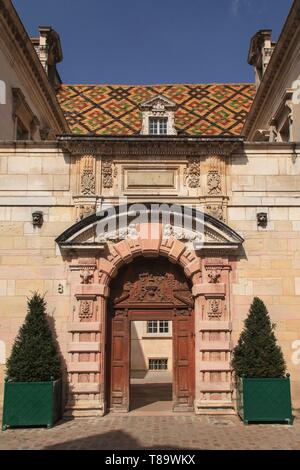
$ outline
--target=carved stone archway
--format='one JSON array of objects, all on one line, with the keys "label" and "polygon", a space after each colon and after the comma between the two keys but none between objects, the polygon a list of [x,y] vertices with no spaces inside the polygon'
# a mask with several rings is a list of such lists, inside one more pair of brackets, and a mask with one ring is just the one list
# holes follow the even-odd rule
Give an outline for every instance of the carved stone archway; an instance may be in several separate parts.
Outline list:
[{"label": "carved stone archway", "polygon": [[[240,248],[243,241],[237,234],[224,224],[207,215],[203,219],[205,239],[199,249],[190,242],[191,236],[183,235],[181,240],[175,239],[175,229],[170,232],[168,239],[164,235],[167,228],[162,224],[146,224],[135,227],[135,236],[131,236],[132,230],[129,226],[124,239],[120,240],[118,234],[99,240],[96,229],[97,216],[91,216],[65,232],[57,241],[70,267],[70,277],[71,295],[74,300],[70,315],[69,330],[70,337],[68,370],[70,389],[68,408],[69,413],[73,415],[103,415],[107,408],[105,365],[107,338],[107,300],[110,294],[109,287],[123,265],[129,264],[137,258],[165,257],[172,263],[180,265],[191,283],[195,306],[195,360],[196,364],[194,409],[196,413],[233,411],[231,369],[230,363],[231,341],[230,280],[235,261],[234,251]],[[159,235],[154,238],[150,235],[154,232]]]}]

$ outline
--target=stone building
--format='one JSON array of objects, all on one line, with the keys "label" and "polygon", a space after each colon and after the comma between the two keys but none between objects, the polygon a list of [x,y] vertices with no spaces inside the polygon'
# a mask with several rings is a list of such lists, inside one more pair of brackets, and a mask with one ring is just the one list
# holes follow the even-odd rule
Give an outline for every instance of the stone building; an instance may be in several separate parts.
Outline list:
[{"label": "stone building", "polygon": [[[268,307],[291,374],[294,408],[300,408],[299,342],[300,338],[300,159],[299,131],[300,107],[300,0],[295,0],[277,44],[272,41],[271,31],[259,31],[251,41],[248,61],[255,68],[256,84],[211,84],[139,86],[62,84],[56,69],[63,57],[59,37],[52,28],[40,27],[40,38],[30,39],[9,0],[0,0],[0,306],[0,351],[1,373],[15,337],[26,316],[26,298],[34,289],[46,294],[49,314],[53,317],[58,341],[64,362],[66,413],[77,416],[102,415],[110,409],[127,412],[130,407],[131,327],[132,322],[172,322],[172,355],[174,411],[194,409],[195,413],[235,413],[235,392],[231,369],[231,354],[254,296],[262,297]],[[181,229],[181,210],[189,224]]]}]

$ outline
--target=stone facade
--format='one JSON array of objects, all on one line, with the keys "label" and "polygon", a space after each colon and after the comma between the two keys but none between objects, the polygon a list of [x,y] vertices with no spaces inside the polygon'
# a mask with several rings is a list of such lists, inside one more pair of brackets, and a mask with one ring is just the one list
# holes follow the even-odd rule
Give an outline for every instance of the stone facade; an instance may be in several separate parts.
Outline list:
[{"label": "stone facade", "polygon": [[[269,132],[258,113],[268,108],[257,109],[257,97],[245,127],[249,141],[238,135],[224,131],[222,136],[188,136],[181,132],[176,135],[176,105],[160,97],[170,107],[172,132],[164,137],[143,135],[119,136],[67,135],[68,127],[57,102],[48,89],[42,91],[47,98],[39,112],[28,93],[23,95],[40,121],[47,119],[56,134],[66,134],[51,141],[42,141],[38,133],[28,141],[0,141],[0,379],[2,384],[5,359],[10,353],[13,342],[26,314],[26,300],[32,290],[46,294],[49,315],[53,318],[59,346],[63,358],[66,413],[74,416],[103,415],[107,410],[107,346],[109,339],[107,331],[111,284],[122,268],[138,258],[166,258],[183,272],[192,289],[190,293],[195,309],[195,396],[194,409],[196,413],[234,413],[235,389],[231,368],[231,352],[237,341],[254,295],[265,301],[272,319],[277,325],[277,337],[283,350],[292,381],[293,406],[300,409],[300,384],[297,348],[300,340],[300,146],[296,141],[284,142],[256,138],[255,122],[263,123],[262,130]],[[191,228],[181,231],[175,215],[168,223],[160,218],[156,221],[132,223],[132,204],[144,204],[145,216],[153,203],[188,208],[197,207],[197,211],[190,211]],[[271,79],[269,71],[281,48],[279,41],[260,83],[261,91]],[[112,221],[120,224],[123,208],[128,219],[128,225],[108,230],[98,228]],[[15,13],[5,0],[0,0],[1,7],[5,6],[16,23]],[[293,6],[287,28],[299,6],[297,0]],[[5,132],[11,140],[12,125]],[[113,89],[114,96],[127,91]],[[111,217],[109,207],[118,208]],[[192,89],[188,92],[196,94],[204,91]],[[42,80],[47,79],[41,67]]]},{"label": "stone facade", "polygon": [[[1,297],[1,337],[9,353],[13,341],[26,314],[26,298],[33,289],[46,293],[49,314],[53,316],[60,346],[72,386],[73,396],[70,407],[81,414],[99,411],[102,415],[105,405],[104,389],[101,385],[101,372],[104,368],[101,335],[101,326],[104,322],[106,299],[109,295],[109,276],[115,276],[122,258],[128,263],[135,252],[144,255],[148,249],[154,256],[159,253],[183,265],[187,276],[194,279],[196,306],[196,352],[197,376],[196,410],[203,413],[208,408],[231,408],[234,388],[230,372],[230,350],[236,342],[253,297],[260,296],[267,304],[273,321],[277,323],[277,333],[292,377],[294,406],[299,408],[300,384],[297,376],[298,366],[292,362],[294,340],[300,339],[299,302],[299,258],[300,205],[298,199],[299,165],[298,148],[289,144],[238,144],[210,157],[206,143],[198,142],[192,152],[183,145],[180,154],[174,158],[177,149],[166,144],[164,149],[160,146],[160,156],[154,143],[150,143],[144,152],[142,168],[136,154],[139,144],[127,154],[120,144],[113,144],[104,152],[101,142],[88,143],[70,145],[68,153],[65,144],[45,143],[19,144],[13,150],[7,145],[1,145],[1,178],[6,185],[1,193],[1,264],[0,275]],[[164,248],[148,240],[144,248],[135,242],[99,240],[97,247],[98,253],[84,251],[85,244],[96,240],[88,218],[79,215],[82,208],[92,208],[90,214],[127,194],[124,168],[130,167],[137,177],[141,171],[141,185],[128,191],[130,202],[145,202],[144,172],[148,165],[152,169],[169,168],[180,181],[178,185],[159,191],[160,180],[153,177],[147,189],[150,201],[156,193],[155,201],[191,205],[201,201],[203,208],[216,206],[222,208],[222,219],[246,240],[241,247],[229,252],[226,243],[210,246],[185,260],[182,253],[190,246],[190,242],[176,241],[176,245]],[[190,153],[196,153],[199,172],[199,187],[187,184],[191,161]],[[78,253],[67,250],[68,239],[60,242],[61,250],[54,239],[77,222],[72,245]],[[33,227],[32,213],[42,211],[44,222],[41,227]],[[267,227],[258,227],[257,216],[260,212],[268,213]],[[105,184],[107,172],[103,172],[103,161],[113,169],[110,184]],[[106,254],[106,245],[111,254]]]}]

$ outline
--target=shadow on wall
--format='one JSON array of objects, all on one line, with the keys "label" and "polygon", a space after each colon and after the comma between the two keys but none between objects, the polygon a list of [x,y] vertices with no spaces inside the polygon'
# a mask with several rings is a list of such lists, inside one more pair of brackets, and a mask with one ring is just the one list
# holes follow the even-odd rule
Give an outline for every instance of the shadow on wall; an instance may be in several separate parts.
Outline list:
[{"label": "shadow on wall", "polygon": [[149,450],[180,450],[180,448],[175,444],[176,438],[174,438],[174,446],[165,446],[146,447],[135,438],[131,436],[131,435],[120,430],[92,435],[84,438],[83,438],[62,442],[44,447],[43,450],[81,450],[79,449],[88,450],[139,450],[141,449],[146,451]]},{"label": "shadow on wall", "polygon": [[61,362],[62,378],[62,411],[64,411],[65,405],[66,407],[69,391],[68,384],[68,380],[67,365],[64,358],[63,354],[62,354],[56,331],[55,323],[54,312],[52,312],[52,316],[48,315],[47,315],[49,323],[52,333],[55,344],[60,357]]},{"label": "shadow on wall", "polygon": [[6,357],[6,347],[4,341],[0,341],[0,409],[2,406],[3,397],[4,387],[4,381]]},{"label": "shadow on wall", "polygon": [[[131,321],[131,355],[130,378],[144,378],[148,371],[148,367],[143,349],[141,343],[136,325],[137,322]],[[138,322],[141,323],[143,322]]]}]

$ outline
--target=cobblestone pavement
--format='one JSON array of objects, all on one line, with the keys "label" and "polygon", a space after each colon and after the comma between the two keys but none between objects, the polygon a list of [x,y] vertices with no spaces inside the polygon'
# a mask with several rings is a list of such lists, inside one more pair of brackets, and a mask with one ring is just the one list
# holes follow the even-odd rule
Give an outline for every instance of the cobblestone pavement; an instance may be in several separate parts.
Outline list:
[{"label": "cobblestone pavement", "polygon": [[178,450],[182,449],[205,450],[237,450],[241,449],[254,450],[300,450],[300,419],[295,421],[294,426],[276,425],[254,425],[246,426],[236,417],[220,417],[187,415],[171,416],[125,416],[109,415],[103,418],[82,418],[74,420],[63,420],[52,429],[48,430],[43,428],[33,429],[10,429],[0,434],[0,449],[27,450],[31,449],[56,450],[95,450],[99,449],[110,450],[128,450],[149,449]]}]

